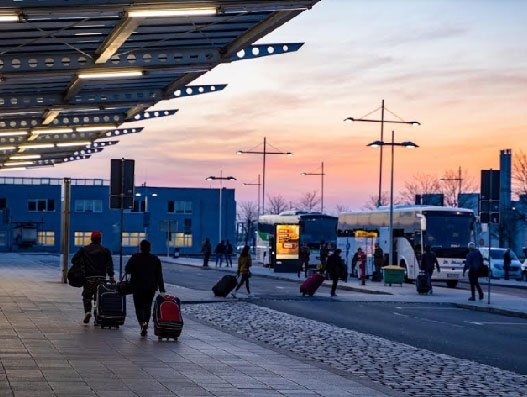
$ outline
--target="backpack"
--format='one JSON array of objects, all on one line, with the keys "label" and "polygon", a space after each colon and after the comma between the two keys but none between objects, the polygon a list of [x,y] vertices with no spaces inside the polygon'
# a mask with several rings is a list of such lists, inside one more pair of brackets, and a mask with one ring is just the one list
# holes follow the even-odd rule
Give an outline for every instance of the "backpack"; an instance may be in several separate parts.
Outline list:
[{"label": "backpack", "polygon": [[83,255],[78,257],[78,258],[72,265],[68,271],[67,276],[69,286],[78,287],[76,288],[82,287],[85,283],[86,279],[85,274],[85,255]]}]

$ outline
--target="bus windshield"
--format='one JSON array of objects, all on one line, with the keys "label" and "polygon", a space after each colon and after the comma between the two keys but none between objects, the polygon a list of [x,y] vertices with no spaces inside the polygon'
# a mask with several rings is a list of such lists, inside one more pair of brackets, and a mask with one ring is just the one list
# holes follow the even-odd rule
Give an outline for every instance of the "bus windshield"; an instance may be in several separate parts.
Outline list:
[{"label": "bus windshield", "polygon": [[320,243],[321,241],[330,242],[334,241],[336,236],[336,230],[337,218],[315,218],[303,217],[301,224],[301,228],[300,232],[301,236],[301,242],[314,243]]},{"label": "bus windshield", "polygon": [[425,245],[429,245],[433,247],[450,248],[466,247],[470,239],[472,217],[464,215],[448,215],[438,212],[436,213],[430,212],[426,214]]}]

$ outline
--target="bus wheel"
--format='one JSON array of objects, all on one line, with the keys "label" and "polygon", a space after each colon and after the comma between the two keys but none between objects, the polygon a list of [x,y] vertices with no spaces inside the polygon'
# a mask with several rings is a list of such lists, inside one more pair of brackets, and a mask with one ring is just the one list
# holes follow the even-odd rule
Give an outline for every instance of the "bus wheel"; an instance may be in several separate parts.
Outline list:
[{"label": "bus wheel", "polygon": [[458,283],[458,280],[449,280],[445,283],[447,283],[447,287],[450,288],[456,288]]}]

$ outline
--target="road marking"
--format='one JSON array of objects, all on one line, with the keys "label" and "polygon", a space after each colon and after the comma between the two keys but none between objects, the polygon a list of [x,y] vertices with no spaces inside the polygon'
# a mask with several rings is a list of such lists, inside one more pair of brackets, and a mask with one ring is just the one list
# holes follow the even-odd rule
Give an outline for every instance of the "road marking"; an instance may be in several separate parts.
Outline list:
[{"label": "road marking", "polygon": [[449,322],[441,321],[420,317],[413,315],[408,315],[396,312],[391,312],[395,315],[403,317],[411,318],[417,320],[426,322],[430,322],[440,324],[444,324],[453,327],[464,328],[464,326],[462,325],[457,324]]},{"label": "road marking", "polygon": [[458,310],[463,310],[462,308],[456,307],[441,307],[427,306],[421,307],[417,306],[411,307],[413,306],[405,307],[401,307],[399,306],[395,308],[398,309],[417,309],[436,310],[453,310],[451,309]]},{"label": "road marking", "polygon": [[280,286],[275,286],[275,288],[279,289],[283,289],[286,287]]},{"label": "road marking", "polygon": [[464,321],[464,322],[472,324],[481,326],[486,325],[527,325],[527,322],[503,322],[488,322]]}]

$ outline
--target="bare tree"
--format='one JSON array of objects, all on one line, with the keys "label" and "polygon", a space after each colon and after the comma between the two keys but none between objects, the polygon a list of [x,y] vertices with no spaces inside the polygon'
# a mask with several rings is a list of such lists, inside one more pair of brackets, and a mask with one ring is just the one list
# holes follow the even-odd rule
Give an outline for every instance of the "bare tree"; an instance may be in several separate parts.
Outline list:
[{"label": "bare tree", "polygon": [[243,222],[245,225],[249,222],[253,222],[257,221],[258,209],[257,204],[252,201],[244,201],[237,203],[238,208],[237,214],[237,218],[238,222]]},{"label": "bare tree", "polygon": [[461,207],[468,204],[467,202],[463,202],[459,200],[459,193],[473,193],[476,189],[476,184],[473,178],[469,177],[467,171],[459,167],[458,171],[452,170],[446,170],[441,178],[442,192],[444,195],[444,202],[446,206]]},{"label": "bare tree", "polygon": [[288,204],[284,198],[283,196],[279,195],[277,196],[268,196],[268,213],[273,214],[278,214],[288,208]]},{"label": "bare tree", "polygon": [[522,150],[514,156],[512,168],[512,172],[513,192],[515,196],[518,196],[527,194],[527,156]]},{"label": "bare tree", "polygon": [[[378,204],[379,199],[378,195],[370,195],[367,201],[362,208],[367,209],[373,209],[377,208],[379,204],[382,206],[386,206],[390,204],[390,198],[388,192],[383,192],[381,193],[381,197],[380,204],[379,202]],[[399,200],[396,198],[394,198],[394,204],[397,204]]]},{"label": "bare tree", "polygon": [[297,207],[302,210],[312,211],[316,207],[320,205],[320,198],[318,195],[317,191],[312,191],[314,192],[307,192],[302,195],[297,204]]},{"label": "bare tree", "polygon": [[434,194],[441,193],[441,185],[440,180],[436,177],[432,175],[426,174],[418,174],[413,176],[413,180],[405,182],[405,187],[400,193],[398,200],[402,203],[407,204],[415,204],[415,196],[419,194]]},{"label": "bare tree", "polygon": [[351,211],[350,207],[347,206],[342,204],[337,204],[335,208],[338,215],[339,214],[343,212],[349,212]]}]

